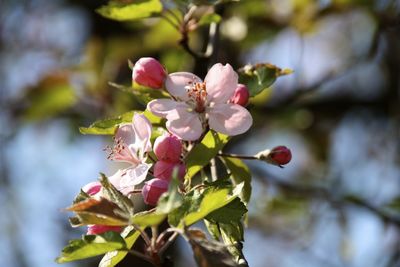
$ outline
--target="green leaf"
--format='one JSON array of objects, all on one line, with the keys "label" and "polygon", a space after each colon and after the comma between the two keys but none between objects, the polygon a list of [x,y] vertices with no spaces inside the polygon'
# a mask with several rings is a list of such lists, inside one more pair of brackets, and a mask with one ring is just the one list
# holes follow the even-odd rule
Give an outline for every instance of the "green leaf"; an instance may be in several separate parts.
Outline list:
[{"label": "green leaf", "polygon": [[106,135],[113,135],[120,124],[132,122],[132,118],[135,111],[130,111],[118,116],[106,119],[97,121],[92,124],[88,127],[80,127],[79,130],[82,134]]},{"label": "green leaf", "polygon": [[[167,98],[169,97],[169,94],[167,93],[162,89],[156,89],[147,87],[140,85],[135,82],[133,82],[132,86],[128,86],[115,83],[109,81],[109,85],[122,91],[133,95],[137,101],[144,105],[147,105],[147,103],[154,99]],[[158,120],[161,120],[161,118],[157,117]],[[151,115],[155,117],[157,116],[153,115]]]},{"label": "green leaf", "polygon": [[147,111],[130,111],[118,116],[102,120],[99,120],[95,122],[88,127],[80,127],[79,130],[82,134],[103,135],[113,135],[119,126],[119,125],[127,123],[131,123],[134,113],[140,113],[146,116],[152,124],[156,125],[160,125],[163,120],[154,115],[150,112],[146,110]]},{"label": "green leaf", "polygon": [[175,168],[173,171],[172,178],[170,183],[168,192],[163,194],[160,198],[157,206],[156,213],[163,214],[167,214],[175,209],[180,207],[182,204],[183,200],[182,196],[179,192],[178,190],[180,185],[180,182],[178,178],[178,170]]},{"label": "green leaf", "polygon": [[61,256],[56,259],[56,263],[63,263],[77,260],[91,257],[107,253],[107,252],[122,249],[126,249],[126,244],[124,239],[117,233],[111,231],[100,235],[86,235],[79,239],[71,240],[67,246],[62,250]]},{"label": "green leaf", "polygon": [[[126,256],[128,252],[126,251],[119,251],[115,251],[107,252],[102,259],[99,264],[99,267],[113,267],[117,265]],[[131,249],[134,244],[140,235],[140,232],[134,230],[132,226],[127,226],[121,234],[125,241],[127,249]]]},{"label": "green leaf", "polygon": [[211,159],[215,157],[217,153],[221,150],[228,141],[229,140],[229,136],[223,134],[217,133],[211,130],[204,136],[201,142],[194,147],[190,152],[186,158],[185,161],[187,167],[187,171],[185,179],[190,179],[199,171],[210,162]]},{"label": "green leaf", "polygon": [[228,223],[237,222],[241,220],[243,216],[247,211],[246,206],[241,202],[239,198],[235,198],[233,201],[226,205],[212,212],[208,215],[207,215],[206,219],[217,223]]},{"label": "green leaf", "polygon": [[219,23],[221,20],[221,16],[217,14],[213,13],[209,14],[207,14],[201,17],[201,18],[198,23],[199,26],[203,25],[207,25],[213,23]]},{"label": "green leaf", "polygon": [[237,263],[242,266],[248,266],[247,262],[244,256],[242,251],[243,247],[242,241],[244,241],[243,234],[243,226],[241,222],[234,222],[230,223],[225,223],[219,224],[219,228],[221,235],[223,241],[225,245],[227,245],[228,250],[234,258]]},{"label": "green leaf", "polygon": [[185,235],[188,239],[191,246],[197,263],[199,267],[235,267],[239,266],[233,259],[227,248],[224,244],[215,241],[207,240],[204,233],[199,230],[185,230]]},{"label": "green leaf", "polygon": [[244,182],[244,184],[242,192],[240,193],[240,197],[243,202],[247,205],[247,204],[250,200],[252,188],[251,187],[251,173],[248,167],[242,160],[235,158],[221,157],[222,161],[223,161],[227,168],[231,173],[231,177],[234,185]]},{"label": "green leaf", "polygon": [[145,212],[140,212],[131,217],[131,223],[135,224],[142,227],[155,226],[160,224],[167,216],[167,214],[162,213],[158,213],[154,211],[143,211]]},{"label": "green leaf", "polygon": [[240,83],[244,84],[248,87],[251,98],[257,95],[263,91],[267,89],[275,82],[278,77],[292,73],[292,70],[288,69],[282,69],[275,66],[271,64],[265,63],[258,64],[252,65],[247,65],[240,69],[239,70],[239,79]]},{"label": "green leaf", "polygon": [[195,223],[200,220],[204,218],[211,213],[216,210],[228,204],[234,200],[239,194],[243,187],[243,184],[239,184],[232,192],[232,188],[213,188],[213,187],[206,189],[203,193],[194,192],[185,196],[183,204],[181,208],[174,211],[170,213],[169,218],[170,223],[179,227],[188,226]]},{"label": "green leaf", "polygon": [[157,0],[135,0],[134,3],[125,4],[113,1],[112,1],[107,5],[103,6],[96,10],[98,13],[107,18],[119,21],[136,20],[150,17],[159,14],[162,10],[163,7],[161,1]]}]

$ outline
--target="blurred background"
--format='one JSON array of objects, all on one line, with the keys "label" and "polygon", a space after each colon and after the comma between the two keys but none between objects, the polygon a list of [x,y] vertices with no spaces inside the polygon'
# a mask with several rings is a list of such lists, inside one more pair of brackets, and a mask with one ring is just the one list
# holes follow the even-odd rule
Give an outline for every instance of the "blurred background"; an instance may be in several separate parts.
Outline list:
[{"label": "blurred background", "polygon": [[[236,69],[247,63],[269,62],[280,67],[294,69],[294,74],[279,79],[274,86],[252,100],[251,109],[255,124],[251,131],[234,139],[227,151],[250,154],[278,145],[287,145],[293,152],[292,162],[283,169],[257,162],[248,162],[253,172],[253,193],[249,210],[249,225],[245,232],[244,252],[251,267],[400,267],[400,0],[243,0],[218,7],[217,11],[222,17],[214,61],[231,63]],[[89,0],[1,0],[0,5],[0,124],[1,151],[0,172],[0,251],[1,265],[11,267],[38,266],[42,267],[57,266],[54,260],[70,238],[78,238],[86,229],[71,229],[67,214],[60,209],[67,206],[83,185],[96,179],[100,171],[109,175],[114,173],[116,165],[106,160],[106,154],[102,149],[111,142],[111,137],[79,135],[78,126],[88,126],[94,120],[119,114],[125,111],[145,108],[132,95],[108,86],[109,81],[130,85],[131,75],[127,62],[145,56],[157,57],[170,72],[195,70],[201,77],[207,71],[207,64],[196,61],[178,45],[180,34],[164,20],[154,19],[123,23],[107,20],[94,11],[107,1]],[[178,242],[171,250],[176,266],[194,266],[190,249],[185,242]],[[195,50],[202,50],[207,40],[208,30],[205,25],[190,34],[190,45]],[[97,266],[98,258],[64,265],[69,266]],[[129,257],[118,266],[146,266],[135,258]]]}]

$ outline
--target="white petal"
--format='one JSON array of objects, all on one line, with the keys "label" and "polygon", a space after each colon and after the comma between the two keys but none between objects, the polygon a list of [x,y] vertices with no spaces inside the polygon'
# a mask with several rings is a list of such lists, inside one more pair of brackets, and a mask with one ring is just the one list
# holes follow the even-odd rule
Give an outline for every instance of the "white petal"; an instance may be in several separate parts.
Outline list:
[{"label": "white petal", "polygon": [[157,99],[150,101],[147,105],[147,109],[149,110],[155,115],[159,117],[166,118],[168,114],[175,110],[177,107],[181,107],[183,105],[185,106],[186,104],[182,102],[178,102],[170,99]]},{"label": "white petal", "polygon": [[208,101],[216,103],[226,103],[233,95],[238,83],[238,75],[229,64],[224,65],[217,63],[209,70],[205,78],[206,88],[208,96]]},{"label": "white petal", "polygon": [[150,164],[145,163],[141,163],[135,167],[133,167],[125,169],[125,174],[121,177],[119,186],[120,186],[122,192],[129,192],[133,190],[135,185],[137,185],[141,183],[146,179],[148,171],[152,165]]},{"label": "white petal", "polygon": [[191,141],[198,140],[203,132],[202,124],[197,113],[183,112],[182,110],[178,110],[178,115],[177,119],[173,120],[168,120],[166,124],[167,129],[172,133],[183,140]]},{"label": "white petal", "polygon": [[134,146],[139,150],[140,154],[140,157],[142,160],[144,152],[152,151],[151,150],[151,146],[150,139],[152,130],[152,126],[148,119],[143,115],[141,114],[137,114],[135,113],[133,117],[133,129],[135,133],[135,141]]}]

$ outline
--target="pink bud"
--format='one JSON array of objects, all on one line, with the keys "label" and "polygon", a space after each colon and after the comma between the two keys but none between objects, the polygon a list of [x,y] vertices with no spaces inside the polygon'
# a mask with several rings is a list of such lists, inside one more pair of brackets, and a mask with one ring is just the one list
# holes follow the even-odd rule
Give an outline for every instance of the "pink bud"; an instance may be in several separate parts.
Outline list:
[{"label": "pink bud", "polygon": [[169,182],[165,180],[154,178],[145,183],[142,189],[142,193],[143,199],[145,203],[152,206],[156,206],[158,201],[160,197],[163,193],[168,191]]},{"label": "pink bud", "polygon": [[116,226],[98,225],[88,225],[87,235],[95,235],[104,233],[110,231],[118,232],[118,233],[122,231],[123,229],[124,228],[120,226]]},{"label": "pink bud", "polygon": [[83,187],[82,190],[83,191],[89,195],[92,196],[100,192],[102,186],[101,186],[100,182],[91,182]]},{"label": "pink bud", "polygon": [[290,162],[292,157],[291,150],[284,146],[278,146],[274,148],[271,151],[269,156],[272,161],[278,165],[284,165]]},{"label": "pink bud", "polygon": [[249,96],[249,92],[248,88],[244,85],[242,84],[238,84],[237,88],[235,90],[234,94],[230,100],[231,103],[237,104],[242,106],[246,106],[248,104]]},{"label": "pink bud", "polygon": [[182,146],[181,142],[176,136],[170,135],[164,135],[159,137],[155,140],[154,147],[154,152],[158,159],[161,160],[176,163],[180,162],[180,157],[182,150]]},{"label": "pink bud", "polygon": [[141,85],[149,87],[156,89],[162,87],[167,74],[163,67],[156,59],[148,57],[144,57],[139,59],[135,64],[133,68],[132,76],[132,80]]},{"label": "pink bud", "polygon": [[160,160],[162,161],[157,161],[154,166],[154,176],[161,179],[168,181],[170,181],[172,177],[173,171],[175,167],[178,167],[178,178],[182,181],[186,173],[186,167],[184,163],[173,163]]}]

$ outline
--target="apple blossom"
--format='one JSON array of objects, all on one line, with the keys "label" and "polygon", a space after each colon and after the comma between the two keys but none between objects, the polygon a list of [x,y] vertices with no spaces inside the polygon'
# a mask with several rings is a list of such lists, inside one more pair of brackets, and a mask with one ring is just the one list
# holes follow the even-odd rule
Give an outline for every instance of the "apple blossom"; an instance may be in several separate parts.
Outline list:
[{"label": "apple blossom", "polygon": [[232,136],[244,133],[249,129],[252,124],[252,118],[250,113],[242,106],[229,102],[237,87],[238,83],[238,75],[229,64],[224,65],[217,63],[211,67],[206,76],[204,82],[200,78],[193,74],[188,72],[179,72],[168,75],[165,84],[167,91],[177,100],[167,99],[156,99],[148,103],[147,108],[155,115],[167,119],[166,127],[172,133],[182,139],[192,141],[200,138],[207,123],[210,128],[218,132]]},{"label": "apple blossom", "polygon": [[163,84],[167,75],[167,73],[163,67],[156,59],[149,57],[143,57],[138,60],[135,64],[132,71],[132,80],[141,85],[153,88],[155,89],[163,87]]},{"label": "apple blossom", "polygon": [[271,160],[275,162],[278,165],[284,165],[290,162],[292,157],[291,151],[285,146],[277,146],[271,150],[270,155]]},{"label": "apple blossom", "polygon": [[182,150],[182,145],[180,140],[175,136],[169,134],[160,136],[155,140],[154,145],[154,152],[158,159],[170,162],[176,163],[180,161],[180,158]]},{"label": "apple blossom", "polygon": [[169,182],[165,180],[154,178],[145,183],[142,189],[142,194],[144,202],[149,205],[156,206],[158,201],[160,197],[163,193],[168,191]]},{"label": "apple blossom", "polygon": [[108,148],[109,152],[110,152],[108,158],[115,161],[125,162],[130,164],[129,167],[119,171],[109,179],[118,190],[124,193],[127,193],[131,191],[135,185],[139,184],[144,181],[151,166],[151,164],[146,163],[146,153],[152,150],[150,141],[151,133],[151,124],[145,116],[141,114],[134,114],[132,123],[120,126],[117,131],[114,138],[114,148]]}]

